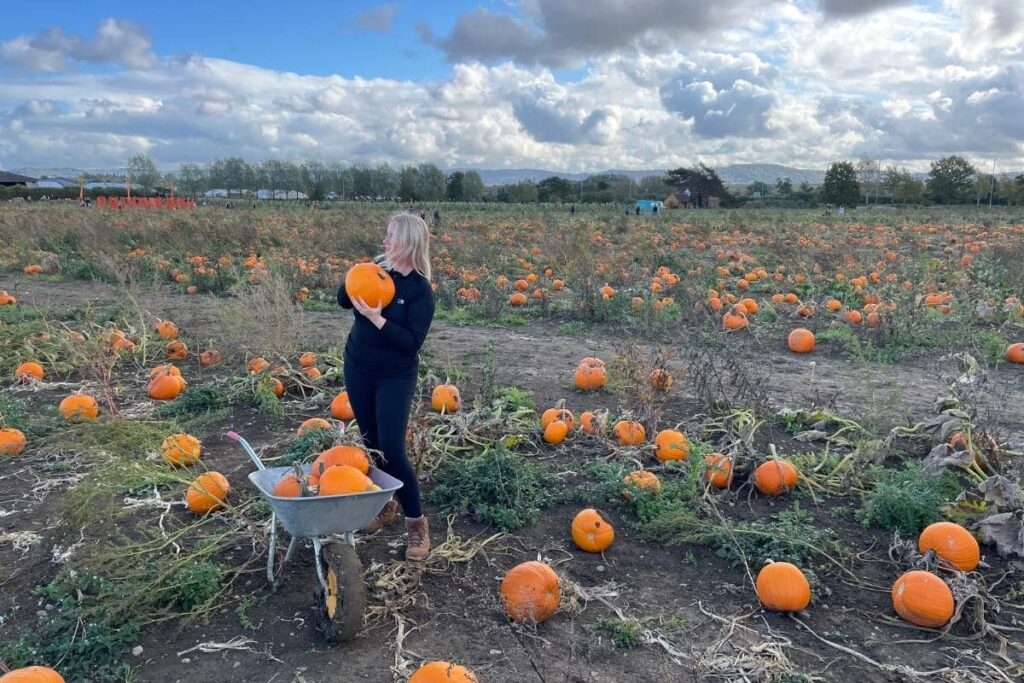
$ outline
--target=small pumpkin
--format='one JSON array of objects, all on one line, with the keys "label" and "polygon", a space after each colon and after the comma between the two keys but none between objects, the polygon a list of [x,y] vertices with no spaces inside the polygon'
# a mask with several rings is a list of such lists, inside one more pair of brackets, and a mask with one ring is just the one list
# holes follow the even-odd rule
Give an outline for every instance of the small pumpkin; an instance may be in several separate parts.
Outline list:
[{"label": "small pumpkin", "polygon": [[746,328],[748,324],[747,316],[745,311],[733,304],[722,317],[723,328],[728,331],[736,331]]},{"label": "small pumpkin", "polygon": [[255,357],[250,360],[247,365],[247,370],[250,375],[253,375],[261,373],[269,367],[269,362],[265,359],[261,357]]},{"label": "small pumpkin", "polygon": [[582,391],[592,391],[601,389],[606,385],[607,379],[607,373],[604,361],[597,358],[588,357],[581,360],[576,369],[574,375],[574,381],[576,388]]},{"label": "small pumpkin", "polygon": [[287,473],[278,480],[272,491],[272,495],[280,497],[300,497],[302,492],[302,483],[296,474],[292,473]]},{"label": "small pumpkin", "polygon": [[303,421],[297,429],[297,434],[300,436],[311,430],[320,430],[331,429],[331,423],[325,419],[317,417],[312,417]]},{"label": "small pumpkin", "polygon": [[27,443],[24,433],[17,429],[8,427],[0,430],[0,455],[15,456],[22,453]]},{"label": "small pumpkin", "polygon": [[186,503],[190,510],[196,514],[203,515],[221,508],[230,491],[230,486],[227,479],[221,473],[214,471],[209,471],[196,478],[190,486],[186,494]]},{"label": "small pumpkin", "polygon": [[331,407],[331,414],[334,419],[345,421],[351,420],[355,418],[349,399],[347,391],[342,391],[332,400]]},{"label": "small pumpkin", "polygon": [[443,661],[433,661],[423,665],[409,678],[408,683],[478,683],[476,676],[470,671],[462,666]]},{"label": "small pumpkin", "polygon": [[572,538],[578,547],[586,552],[599,553],[607,549],[614,541],[614,528],[594,508],[588,508],[581,511],[574,517],[571,527]]},{"label": "small pumpkin", "polygon": [[685,434],[677,430],[671,429],[665,429],[658,432],[654,439],[655,451],[655,455],[659,462],[665,462],[671,460],[684,460],[688,457],[690,446]]},{"label": "small pumpkin", "polygon": [[1005,354],[1006,361],[1017,364],[1024,364],[1024,343],[1016,343],[1008,345]]},{"label": "small pumpkin", "polygon": [[646,432],[642,424],[636,421],[630,420],[620,420],[613,426],[613,432],[619,444],[624,446],[637,445],[643,444],[646,438]]},{"label": "small pumpkin", "polygon": [[14,376],[23,383],[27,383],[31,381],[42,381],[45,375],[43,367],[39,363],[32,361],[27,361],[18,365],[14,372]]},{"label": "small pumpkin", "polygon": [[431,406],[436,412],[443,413],[450,413],[458,411],[461,405],[461,396],[459,390],[455,385],[449,384],[442,384],[434,388],[431,399]]},{"label": "small pumpkin", "polygon": [[705,478],[714,487],[720,489],[728,488],[732,480],[732,459],[720,453],[714,453],[704,457],[705,467]]},{"label": "small pumpkin", "polygon": [[544,411],[541,416],[541,428],[545,429],[554,421],[559,420],[565,423],[570,431],[575,427],[575,419],[573,414],[570,410],[560,407],[555,408],[549,408]]},{"label": "small pumpkin", "polygon": [[306,351],[300,355],[299,360],[300,367],[305,368],[312,367],[317,363],[317,357],[314,353]]},{"label": "small pumpkin", "polygon": [[177,339],[169,341],[165,347],[165,357],[169,359],[182,360],[187,359],[189,354],[188,347],[181,341]]},{"label": "small pumpkin", "polygon": [[542,437],[544,442],[552,444],[559,444],[563,442],[570,430],[569,425],[563,420],[557,419],[550,422],[544,428]]},{"label": "small pumpkin", "polygon": [[600,435],[604,433],[606,426],[607,413],[604,411],[585,411],[580,414],[580,429],[586,433],[594,435]]},{"label": "small pumpkin", "polygon": [[59,405],[59,411],[63,418],[70,423],[76,423],[95,420],[99,412],[99,405],[94,397],[84,394],[73,394],[64,398]]},{"label": "small pumpkin", "polygon": [[160,337],[166,340],[172,340],[177,339],[179,332],[177,325],[170,321],[162,320],[158,320],[154,327],[155,330]]},{"label": "small pumpkin", "polygon": [[775,458],[764,462],[755,469],[753,476],[753,482],[758,491],[765,495],[779,496],[789,492],[797,485],[799,474],[795,466],[787,460]]},{"label": "small pumpkin", "polygon": [[55,670],[48,667],[40,666],[31,666],[12,670],[0,677],[0,683],[65,683],[65,679]]},{"label": "small pumpkin", "polygon": [[510,295],[509,300],[509,305],[516,307],[524,305],[528,303],[528,299],[526,295],[520,291],[516,291]]},{"label": "small pumpkin", "polygon": [[529,561],[518,565],[507,572],[501,584],[501,595],[505,611],[509,618],[518,623],[536,624],[546,621],[557,611],[561,597],[560,579],[551,567],[541,561]]},{"label": "small pumpkin", "polygon": [[389,274],[378,264],[369,262],[356,264],[350,268],[346,274],[344,283],[346,292],[352,301],[362,298],[369,307],[374,308],[378,306],[387,307],[395,297],[395,283]]},{"label": "small pumpkin", "polygon": [[[628,486],[633,486],[655,493],[659,493],[661,486],[660,479],[652,472],[645,470],[637,470],[628,474],[623,478],[623,482]],[[628,490],[624,494],[628,499],[629,495]]]},{"label": "small pumpkin", "polygon": [[811,331],[804,328],[796,328],[790,332],[787,341],[788,349],[795,353],[810,353],[815,349],[816,341],[815,336]]},{"label": "small pumpkin", "polygon": [[220,351],[211,348],[203,351],[199,356],[199,359],[201,367],[208,367],[220,363],[222,360],[222,355]]},{"label": "small pumpkin", "polygon": [[947,584],[939,577],[923,570],[913,570],[907,572],[897,579],[891,590],[893,608],[902,619],[916,625],[929,628],[937,628],[946,624],[953,615],[955,605],[953,595]]},{"label": "small pumpkin", "polygon": [[980,560],[980,549],[977,540],[967,529],[956,523],[943,521],[931,524],[922,531],[919,537],[919,549],[922,554],[931,549],[937,555],[948,562],[960,571],[970,572],[976,568]]},{"label": "small pumpkin", "polygon": [[785,612],[795,612],[805,609],[810,602],[811,596],[811,590],[807,578],[799,568],[789,562],[771,562],[759,570],[756,580],[756,593],[762,604],[769,609]]},{"label": "small pumpkin", "polygon": [[178,374],[169,374],[159,374],[152,378],[147,385],[147,392],[149,397],[155,400],[171,400],[177,397],[187,387],[187,382]]},{"label": "small pumpkin", "polygon": [[201,456],[201,442],[195,437],[186,433],[176,433],[165,438],[161,445],[161,453],[164,460],[168,463],[175,466],[186,466],[197,462]]},{"label": "small pumpkin", "polygon": [[651,387],[657,391],[666,391],[671,388],[674,383],[674,378],[668,370],[664,368],[656,368],[648,375],[648,382]]}]

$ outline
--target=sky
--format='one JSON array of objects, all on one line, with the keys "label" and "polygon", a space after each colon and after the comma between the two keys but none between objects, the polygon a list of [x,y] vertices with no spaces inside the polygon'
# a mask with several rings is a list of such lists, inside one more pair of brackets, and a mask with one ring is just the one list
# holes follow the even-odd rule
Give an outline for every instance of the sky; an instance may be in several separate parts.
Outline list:
[{"label": "sky", "polygon": [[1024,2],[1017,0],[548,0],[342,2],[253,0],[91,3],[50,0],[44,3],[19,3],[0,23],[0,167],[120,167],[134,154],[145,153],[163,170],[230,156],[401,166],[427,162],[446,168],[538,168],[574,173],[616,169],[661,169],[693,164],[774,163],[813,169],[864,156],[919,171],[947,154],[961,154],[983,169],[1024,169]]}]

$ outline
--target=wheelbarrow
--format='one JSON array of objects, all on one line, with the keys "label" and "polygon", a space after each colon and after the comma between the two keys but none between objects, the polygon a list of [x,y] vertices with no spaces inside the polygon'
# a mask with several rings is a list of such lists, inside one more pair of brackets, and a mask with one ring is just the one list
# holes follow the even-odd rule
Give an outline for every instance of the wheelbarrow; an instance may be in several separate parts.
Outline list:
[{"label": "wheelbarrow", "polygon": [[[315,586],[316,612],[315,625],[328,642],[337,643],[353,638],[362,626],[366,602],[366,591],[361,563],[356,552],[354,532],[372,521],[395,492],[402,487],[402,482],[374,467],[370,468],[369,477],[381,490],[361,493],[307,497],[280,497],[272,494],[274,487],[283,476],[294,471],[292,467],[266,468],[249,443],[232,430],[226,436],[241,445],[258,469],[247,475],[272,510],[266,569],[267,579],[273,591],[277,589],[284,565],[290,560],[300,539],[309,539],[313,546],[317,579]],[[277,521],[291,537],[287,549],[279,566],[275,568]],[[311,465],[302,466],[304,476],[308,475]]]}]

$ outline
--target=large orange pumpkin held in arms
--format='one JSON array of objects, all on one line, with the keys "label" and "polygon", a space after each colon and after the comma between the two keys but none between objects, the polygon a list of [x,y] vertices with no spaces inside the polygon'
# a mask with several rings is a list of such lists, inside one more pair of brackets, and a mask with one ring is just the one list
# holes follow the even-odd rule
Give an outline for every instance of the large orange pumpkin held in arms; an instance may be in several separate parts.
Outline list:
[{"label": "large orange pumpkin held in arms", "polygon": [[395,296],[395,285],[390,275],[381,267],[375,263],[360,263],[351,267],[345,277],[345,290],[352,301],[362,298],[371,309],[380,306],[385,307],[389,305]]}]

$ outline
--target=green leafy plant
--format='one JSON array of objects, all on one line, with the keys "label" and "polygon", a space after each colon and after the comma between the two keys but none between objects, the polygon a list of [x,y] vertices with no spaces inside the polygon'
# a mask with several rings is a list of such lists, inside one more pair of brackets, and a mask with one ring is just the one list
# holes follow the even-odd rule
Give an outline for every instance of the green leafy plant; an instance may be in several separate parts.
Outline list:
[{"label": "green leafy plant", "polygon": [[876,466],[869,469],[869,476],[874,486],[864,497],[861,508],[856,513],[856,518],[865,527],[875,525],[907,535],[915,535],[929,524],[941,518],[940,505],[958,494],[961,489],[954,475],[947,472],[937,478],[926,474],[919,463],[907,462],[902,470],[898,470]]},{"label": "green leafy plant", "polygon": [[636,648],[642,644],[641,633],[642,626],[639,620],[632,618],[623,619],[615,618],[601,618],[596,624],[597,629],[608,634],[616,647],[624,649]]},{"label": "green leafy plant", "polygon": [[480,454],[460,459],[449,459],[440,466],[435,473],[436,486],[425,496],[428,501],[440,505],[447,510],[457,510],[471,513],[477,521],[494,525],[504,530],[514,530],[536,522],[541,510],[556,502],[558,496],[554,491],[554,479],[549,473],[500,445],[484,449]]}]

